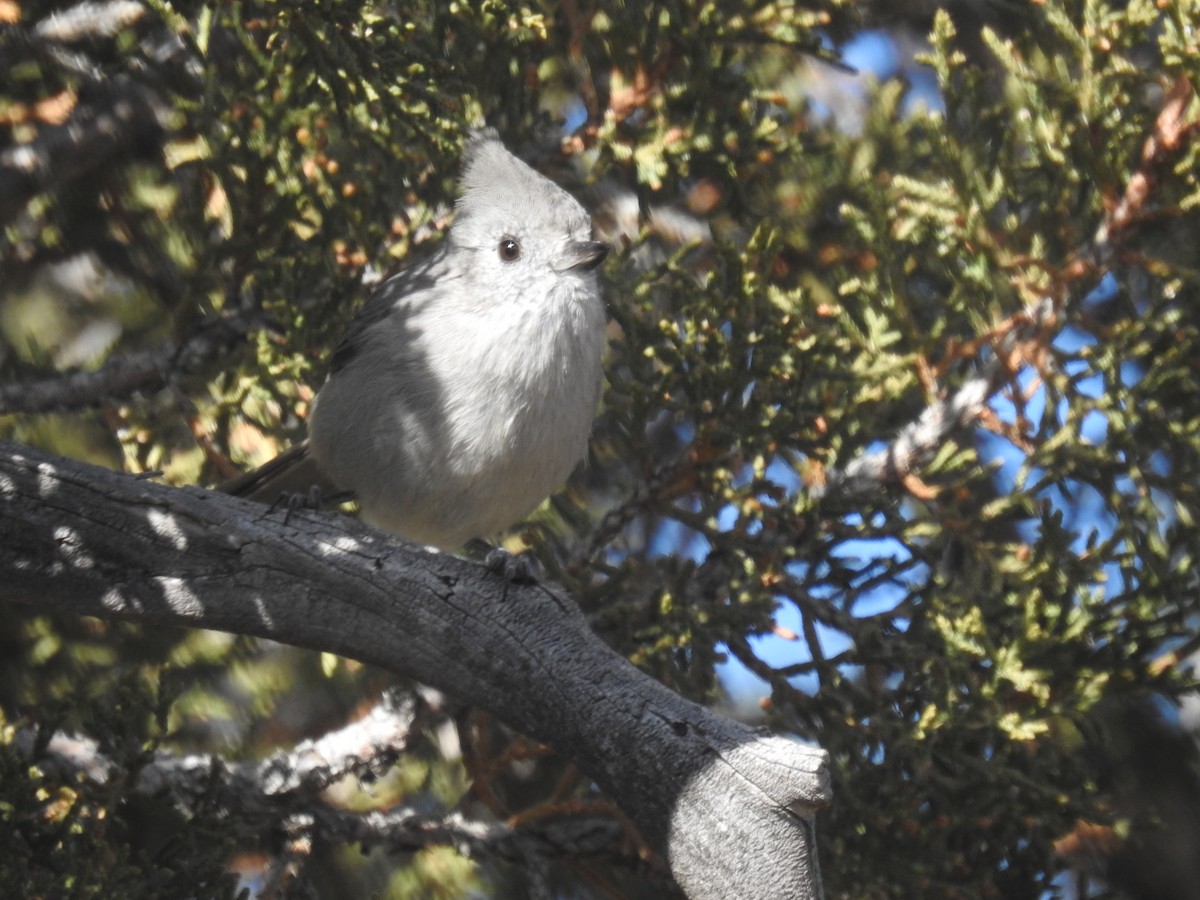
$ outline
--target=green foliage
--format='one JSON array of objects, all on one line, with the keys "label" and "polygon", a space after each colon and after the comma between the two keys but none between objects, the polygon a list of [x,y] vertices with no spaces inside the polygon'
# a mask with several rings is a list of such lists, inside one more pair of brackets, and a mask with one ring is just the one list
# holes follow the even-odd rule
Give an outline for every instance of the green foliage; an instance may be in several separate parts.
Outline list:
[{"label": "green foliage", "polygon": [[[926,62],[937,76],[945,111],[912,110],[899,80],[873,87],[856,133],[833,128],[794,89],[799,65],[854,24],[842,4],[710,2],[602,6],[502,3],[259,3],[153,4],[132,26],[86,45],[105,83],[132,74],[161,93],[168,108],[162,142],[59,190],[43,190],[3,225],[0,373],[17,380],[134,351],[235,313],[252,322],[249,340],[156,393],[67,416],[0,418],[3,434],[186,481],[217,481],[226,463],[259,463],[298,434],[329,350],[361,299],[364,271],[388,271],[439,238],[453,194],[458,145],[481,114],[522,151],[553,144],[554,119],[570,111],[584,122],[562,145],[581,165],[552,171],[605,218],[603,176],[635,192],[646,219],[607,273],[613,327],[606,392],[590,463],[524,532],[555,579],[570,585],[601,634],[639,666],[701,701],[731,703],[716,666],[732,656],[761,679],[767,723],[818,742],[834,755],[836,800],[820,827],[822,867],[830,897],[1036,896],[1063,868],[1052,847],[1082,819],[1128,834],[1135,817],[1106,782],[1098,734],[1105,704],[1183,690],[1184,676],[1162,660],[1195,644],[1198,589],[1194,559],[1200,502],[1200,337],[1197,100],[1182,99],[1183,136],[1171,144],[1160,112],[1200,77],[1196,11],[1188,4],[1046,1],[968,36],[946,11],[935,15]],[[0,748],[0,822],[19,853],[0,853],[0,888],[25,883],[53,896],[135,896],[178,861],[171,850],[146,851],[121,805],[122,785],[79,785],[30,768],[10,748],[16,725],[34,721],[89,733],[126,766],[153,745],[258,754],[289,741],[268,726],[299,695],[331,719],[384,682],[379,673],[213,635],[183,636],[19,615],[4,615],[3,707],[11,722]],[[989,410],[865,493],[821,487],[859,455],[873,451],[1001,358]],[[4,42],[4,140],[24,142],[46,124],[32,105],[65,92],[85,104],[95,76]],[[447,863],[438,850],[384,877],[394,895],[454,896],[519,875]],[[390,781],[384,795],[452,807],[465,775],[429,751]],[[236,839],[272,850],[277,835],[231,835],[213,821],[181,828],[198,883],[214,885]],[[46,266],[88,251],[117,283],[89,299],[46,280]],[[64,351],[94,322],[117,322],[112,338],[80,360]],[[712,239],[678,239],[661,206],[689,207]],[[319,877],[348,877],[361,863],[329,852]],[[43,16],[27,6],[22,29]]]},{"label": "green foliage", "polygon": [[[236,849],[238,836],[218,807],[184,820],[164,805],[129,795],[125,779],[94,780],[74,771],[30,764],[27,753],[18,752],[16,723],[0,722],[0,871],[0,888],[6,896],[72,898],[191,896],[206,898],[232,898],[237,895],[235,878],[226,871],[226,862]],[[106,691],[90,693],[84,702],[64,691],[39,711],[47,740],[55,728],[92,735],[117,771],[136,772],[146,759],[145,735],[158,733],[152,722],[166,707],[132,665],[118,665]]]}]

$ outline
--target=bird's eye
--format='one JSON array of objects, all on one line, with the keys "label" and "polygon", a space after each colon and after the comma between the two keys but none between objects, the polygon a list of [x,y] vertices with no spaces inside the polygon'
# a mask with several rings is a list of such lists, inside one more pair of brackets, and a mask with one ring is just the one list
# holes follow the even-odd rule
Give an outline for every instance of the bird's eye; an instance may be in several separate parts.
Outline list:
[{"label": "bird's eye", "polygon": [[498,248],[499,255],[502,260],[506,262],[511,262],[517,260],[521,254],[521,249],[519,243],[511,237],[503,237],[499,243]]}]

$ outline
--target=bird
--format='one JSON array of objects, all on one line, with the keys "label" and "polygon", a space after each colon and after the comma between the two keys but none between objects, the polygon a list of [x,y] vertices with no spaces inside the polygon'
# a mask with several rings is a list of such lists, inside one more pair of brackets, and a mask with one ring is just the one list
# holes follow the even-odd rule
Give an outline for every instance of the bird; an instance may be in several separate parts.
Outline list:
[{"label": "bird", "polygon": [[460,195],[448,233],[435,251],[375,287],[331,354],[328,375],[310,410],[307,438],[269,462],[222,485],[226,492],[274,504],[282,497],[354,497],[366,522],[412,542],[449,551],[494,536],[523,519],[564,482],[586,451],[601,390],[607,316],[597,272],[611,247],[593,238],[591,218],[576,198],[509,152],[493,129],[479,129],[467,143]]}]

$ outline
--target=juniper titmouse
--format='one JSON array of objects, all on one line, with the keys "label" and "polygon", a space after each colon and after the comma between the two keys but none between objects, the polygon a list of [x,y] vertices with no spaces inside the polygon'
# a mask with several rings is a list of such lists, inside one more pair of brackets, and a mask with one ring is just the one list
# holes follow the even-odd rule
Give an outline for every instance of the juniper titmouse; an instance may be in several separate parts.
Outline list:
[{"label": "juniper titmouse", "polygon": [[608,245],[591,240],[591,219],[575,198],[507,152],[494,132],[485,129],[468,144],[461,196],[450,231],[436,253],[384,282],[371,294],[333,353],[329,375],[311,411],[308,441],[226,487],[233,492],[274,502],[282,492],[304,492],[316,484],[325,492],[352,491],[366,521],[411,540],[450,549],[513,525],[561,484],[585,452],[600,388],[606,318],[595,270],[608,253]]}]

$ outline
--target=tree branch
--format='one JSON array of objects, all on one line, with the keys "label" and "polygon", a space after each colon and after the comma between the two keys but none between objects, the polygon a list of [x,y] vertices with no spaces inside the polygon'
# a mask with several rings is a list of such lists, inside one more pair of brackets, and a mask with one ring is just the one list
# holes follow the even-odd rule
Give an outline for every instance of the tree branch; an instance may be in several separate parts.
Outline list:
[{"label": "tree branch", "polygon": [[826,474],[826,483],[811,488],[811,494],[818,498],[833,494],[854,498],[878,490],[882,485],[905,478],[934,456],[949,435],[975,422],[987,405],[1003,370],[998,358],[993,358],[987,365],[985,373],[969,379],[950,397],[934,402],[924,409],[918,418],[904,426],[894,440],[883,450],[863,454],[850,461],[843,469],[831,469]]},{"label": "tree branch", "polygon": [[693,898],[820,898],[813,816],[831,797],[826,755],[817,749],[748,728],[680,697],[630,665],[595,637],[575,603],[548,585],[516,586],[456,556],[419,549],[333,513],[269,513],[264,506],[196,488],[174,489],[15,445],[0,443],[0,596],[28,606],[157,624],[219,629],[337,653],[389,668],[467,700],[530,736],[548,743],[592,777],[666,858],[679,885]]},{"label": "tree branch", "polygon": [[[430,710],[412,696],[395,701],[388,696],[357,721],[258,762],[232,762],[210,754],[179,755],[162,750],[138,770],[133,789],[139,795],[167,798],[184,816],[196,815],[197,809],[218,804],[243,820],[278,827],[301,821],[327,839],[361,843],[397,851],[410,851],[434,845],[454,846],[464,853],[521,862],[532,856],[620,856],[625,835],[619,820],[569,814],[518,826],[472,821],[457,811],[444,815],[420,813],[408,808],[362,813],[330,806],[318,795],[341,777],[373,771],[405,751],[412,736],[423,728]],[[102,783],[117,777],[129,777],[101,752],[94,739],[55,733],[38,756],[38,732],[30,727],[16,734],[15,747],[27,761]]]},{"label": "tree branch", "polygon": [[181,376],[218,358],[244,339],[249,325],[242,317],[230,316],[206,320],[185,342],[170,341],[135,353],[114,356],[93,371],[69,371],[35,381],[0,386],[0,415],[19,413],[39,413],[54,410],[83,408],[108,400],[126,397],[138,390],[151,390],[162,386],[171,378]]}]

